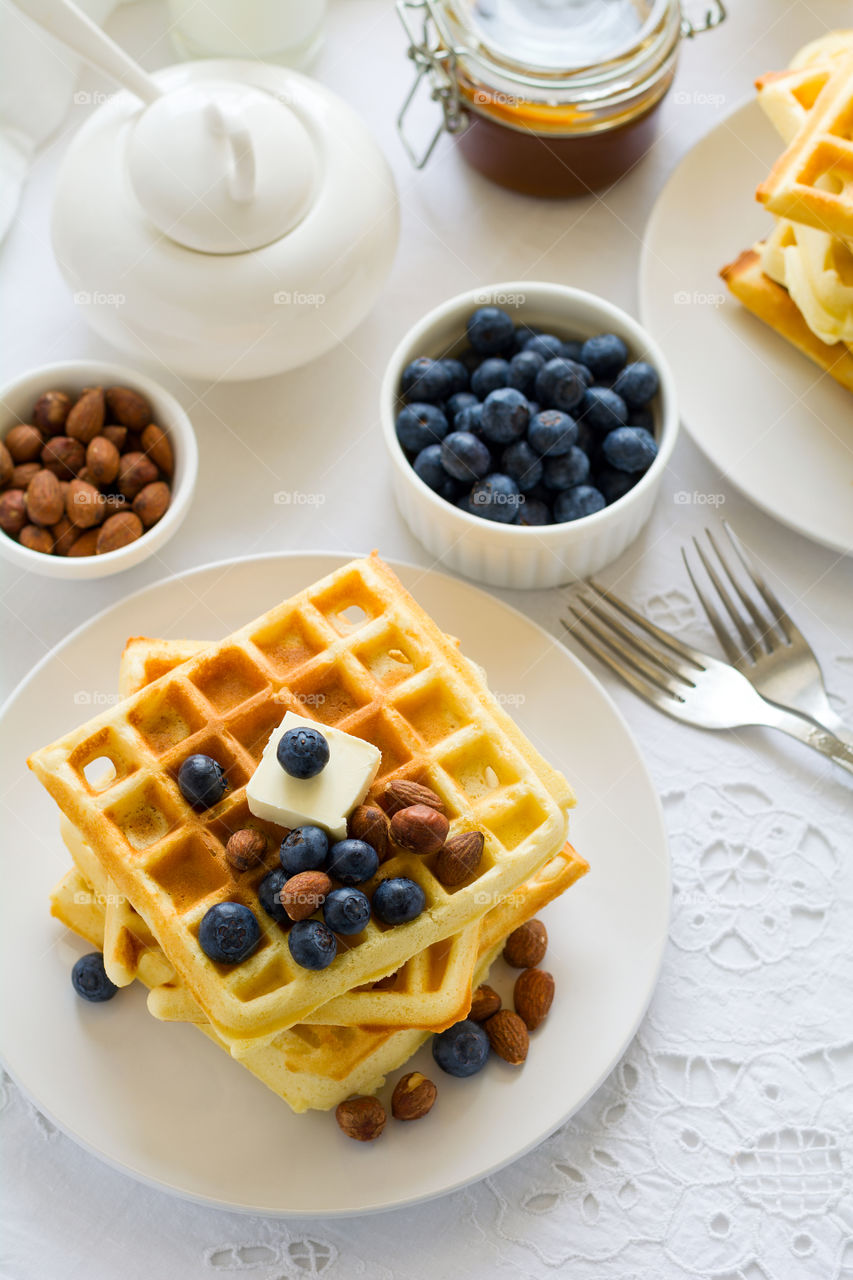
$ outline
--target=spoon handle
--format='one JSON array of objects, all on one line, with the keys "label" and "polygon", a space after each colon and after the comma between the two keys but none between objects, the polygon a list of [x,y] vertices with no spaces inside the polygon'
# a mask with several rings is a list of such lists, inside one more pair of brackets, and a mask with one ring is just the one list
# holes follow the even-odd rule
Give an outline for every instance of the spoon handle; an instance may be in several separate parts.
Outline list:
[{"label": "spoon handle", "polygon": [[148,104],[162,95],[162,91],[155,81],[70,0],[12,0],[18,9],[68,48]]}]

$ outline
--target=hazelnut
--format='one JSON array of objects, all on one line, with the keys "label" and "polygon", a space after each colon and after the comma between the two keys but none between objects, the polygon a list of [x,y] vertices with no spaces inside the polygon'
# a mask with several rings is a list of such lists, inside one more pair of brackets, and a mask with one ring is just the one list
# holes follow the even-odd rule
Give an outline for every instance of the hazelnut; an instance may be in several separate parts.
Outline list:
[{"label": "hazelnut", "polygon": [[132,508],[147,529],[160,519],[168,508],[171,500],[171,492],[168,485],[162,481],[156,481],[142,488],[133,501]]},{"label": "hazelnut", "polygon": [[70,411],[65,424],[65,435],[78,440],[85,445],[100,433],[104,424],[105,412],[104,396],[101,388],[91,388],[85,390]]},{"label": "hazelnut", "polygon": [[62,517],[58,523],[51,528],[51,533],[54,539],[54,554],[63,556],[67,555],[71,547],[80,535],[80,530],[69,521],[66,517]]},{"label": "hazelnut", "polygon": [[67,553],[69,558],[88,556],[96,554],[98,537],[100,532],[96,527],[80,534],[78,529],[78,537],[73,541]]},{"label": "hazelnut", "polygon": [[65,436],[56,436],[47,442],[41,451],[41,460],[44,467],[55,474],[59,480],[72,480],[84,465],[86,454],[84,446],[78,441]]},{"label": "hazelnut", "polygon": [[144,487],[158,480],[158,470],[154,463],[143,453],[132,450],[121,457],[118,471],[117,484],[120,493],[131,501],[135,498]]},{"label": "hazelnut", "polygon": [[391,819],[390,827],[392,840],[401,847],[425,856],[438,852],[444,844],[449,828],[448,819],[434,808],[419,803],[396,812]]},{"label": "hazelnut", "polygon": [[391,1102],[392,1115],[397,1119],[405,1121],[415,1120],[423,1117],[430,1111],[437,1097],[437,1089],[434,1083],[419,1072],[411,1072],[401,1078],[394,1089]]},{"label": "hazelnut", "polygon": [[105,554],[119,549],[138,539],[143,533],[142,523],[134,513],[129,511],[123,511],[110,516],[104,523],[98,535],[96,548],[97,554]]},{"label": "hazelnut", "polygon": [[120,459],[119,451],[111,441],[103,436],[97,436],[87,445],[85,457],[86,470],[92,478],[92,482],[98,485],[111,485],[118,475]]},{"label": "hazelnut", "polygon": [[141,447],[164,475],[171,476],[174,468],[173,452],[167,435],[160,427],[153,423],[149,423],[143,430],[141,434]]},{"label": "hazelnut", "polygon": [[10,482],[14,469],[14,462],[5,444],[0,441],[0,486],[4,486]]},{"label": "hazelnut", "polygon": [[92,485],[79,477],[70,482],[66,497],[65,509],[69,520],[80,529],[87,529],[101,523],[107,514],[107,507],[100,492]]},{"label": "hazelnut", "polygon": [[33,423],[48,437],[62,434],[71,406],[71,398],[61,391],[48,391],[37,400],[33,412]]},{"label": "hazelnut", "polygon": [[28,424],[19,424],[9,430],[4,439],[5,446],[15,463],[26,463],[35,461],[39,456],[44,445],[44,439],[40,431],[35,426]]},{"label": "hazelnut", "polygon": [[54,546],[54,540],[48,529],[31,524],[27,524],[22,529],[19,536],[19,543],[31,550],[46,554],[52,554]]},{"label": "hazelnut", "polygon": [[139,393],[130,388],[115,386],[107,389],[105,395],[106,404],[114,420],[120,424],[133,430],[140,431],[151,420],[151,410],[147,400]]},{"label": "hazelnut", "polygon": [[119,425],[108,425],[103,428],[101,435],[115,445],[120,454],[125,449],[128,432],[126,427]]},{"label": "hazelnut", "polygon": [[359,1141],[371,1141],[380,1136],[386,1124],[386,1113],[380,1101],[374,1097],[362,1096],[348,1099],[338,1104],[335,1115],[338,1125],[347,1136]]},{"label": "hazelnut", "polygon": [[30,523],[41,526],[53,526],[62,518],[64,511],[63,496],[59,481],[52,472],[42,469],[32,479],[27,488],[25,497],[28,516]]},{"label": "hazelnut", "polygon": [[25,497],[23,491],[15,489],[0,494],[0,527],[4,532],[13,537],[17,537],[27,523],[27,515]]},{"label": "hazelnut", "polygon": [[267,847],[267,839],[263,833],[253,828],[245,828],[233,833],[227,842],[225,854],[229,865],[237,871],[242,872],[257,865],[265,855]]},{"label": "hazelnut", "polygon": [[42,468],[38,462],[27,463],[19,464],[14,467],[10,483],[10,488],[21,489],[26,489],[32,479]]}]

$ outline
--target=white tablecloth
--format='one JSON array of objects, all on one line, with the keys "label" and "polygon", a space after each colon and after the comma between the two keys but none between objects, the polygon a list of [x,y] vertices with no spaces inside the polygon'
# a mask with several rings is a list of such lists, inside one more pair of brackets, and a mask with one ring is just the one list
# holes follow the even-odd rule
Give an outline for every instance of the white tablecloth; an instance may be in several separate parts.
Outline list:
[{"label": "white tablecloth", "polygon": [[[0,1274],[13,1280],[151,1280],[282,1280],[293,1277],[571,1276],[579,1280],[837,1280],[853,1276],[853,1214],[849,1139],[853,1112],[851,779],[791,742],[760,730],[714,735],[675,725],[605,678],[641,743],[665,803],[676,885],[671,937],[660,984],[640,1033],[612,1077],[574,1119],[538,1150],[467,1192],[411,1210],[360,1221],[281,1222],[219,1212],[168,1198],[106,1167],[52,1128],[7,1081],[0,1097],[0,1132],[6,1148]],[[381,139],[398,175],[404,212],[402,242],[392,279],[373,315],[341,348],[304,371],[255,385],[192,386],[163,375],[191,412],[202,449],[198,493],[187,523],[161,559],[101,583],[57,584],[0,566],[5,692],[72,627],[135,588],[208,560],[280,548],[368,550],[428,564],[391,503],[377,421],[377,389],[385,361],[401,331],[430,306],[462,288],[498,279],[545,278],[585,286],[635,310],[637,260],[645,219],[662,182],[686,147],[748,91],[754,74],[783,63],[800,44],[851,17],[845,0],[732,0],[728,25],[685,48],[677,87],[664,108],[660,141],[634,174],[609,195],[568,204],[534,203],[497,190],[466,170],[447,141],[422,175],[409,170],[392,123],[410,71],[391,8],[384,0],[337,0],[318,74],[360,107]],[[674,494],[719,495],[723,511],[765,564],[820,655],[838,708],[853,722],[851,563],[809,543],[751,507],[706,463],[685,434],[678,446],[655,518],[639,544],[603,576],[663,624],[711,645],[680,566],[679,542],[706,523],[708,505],[676,502]],[[85,329],[50,257],[48,223],[53,174],[68,137],[108,86],[86,71],[68,121],[37,160],[18,217],[0,254],[3,317],[2,378],[56,358],[114,355]],[[162,4],[145,1],[117,11],[109,29],[150,68],[172,61]],[[565,592],[505,595],[557,635]],[[283,488],[324,494],[322,506],[276,506],[272,495]]]}]

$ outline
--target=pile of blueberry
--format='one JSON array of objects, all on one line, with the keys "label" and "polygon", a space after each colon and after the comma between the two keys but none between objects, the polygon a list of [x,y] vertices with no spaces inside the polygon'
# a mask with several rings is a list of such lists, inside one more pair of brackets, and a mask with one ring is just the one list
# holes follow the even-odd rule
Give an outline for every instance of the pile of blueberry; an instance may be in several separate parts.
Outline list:
[{"label": "pile of blueberry", "polygon": [[459,359],[418,357],[403,370],[400,393],[404,403],[395,421],[398,439],[417,475],[437,494],[470,514],[506,524],[538,526],[575,520],[600,510],[626,494],[650,466],[657,453],[651,404],[659,389],[658,372],[644,360],[630,361],[625,341],[613,334],[601,334],[583,341],[565,340],[527,325],[516,326],[504,310],[487,305],[473,312],[466,325],[470,347]]}]

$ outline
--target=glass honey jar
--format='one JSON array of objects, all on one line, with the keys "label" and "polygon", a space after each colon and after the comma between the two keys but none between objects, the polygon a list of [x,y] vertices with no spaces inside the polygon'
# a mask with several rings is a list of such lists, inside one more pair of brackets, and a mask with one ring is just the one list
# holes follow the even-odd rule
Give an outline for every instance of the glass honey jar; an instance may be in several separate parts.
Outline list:
[{"label": "glass honey jar", "polygon": [[[609,185],[627,173],[645,154],[654,138],[656,110],[673,81],[681,40],[721,24],[726,15],[722,0],[715,0],[697,25],[685,18],[678,0],[398,0],[397,9],[409,39],[409,55],[416,67],[416,79],[398,118],[398,128],[411,159],[418,169],[425,165],[444,131],[454,135],[461,153],[470,165],[496,183],[525,194],[549,197],[579,196]],[[413,106],[424,89],[441,108],[441,118],[425,146],[416,152],[406,132]]]}]

